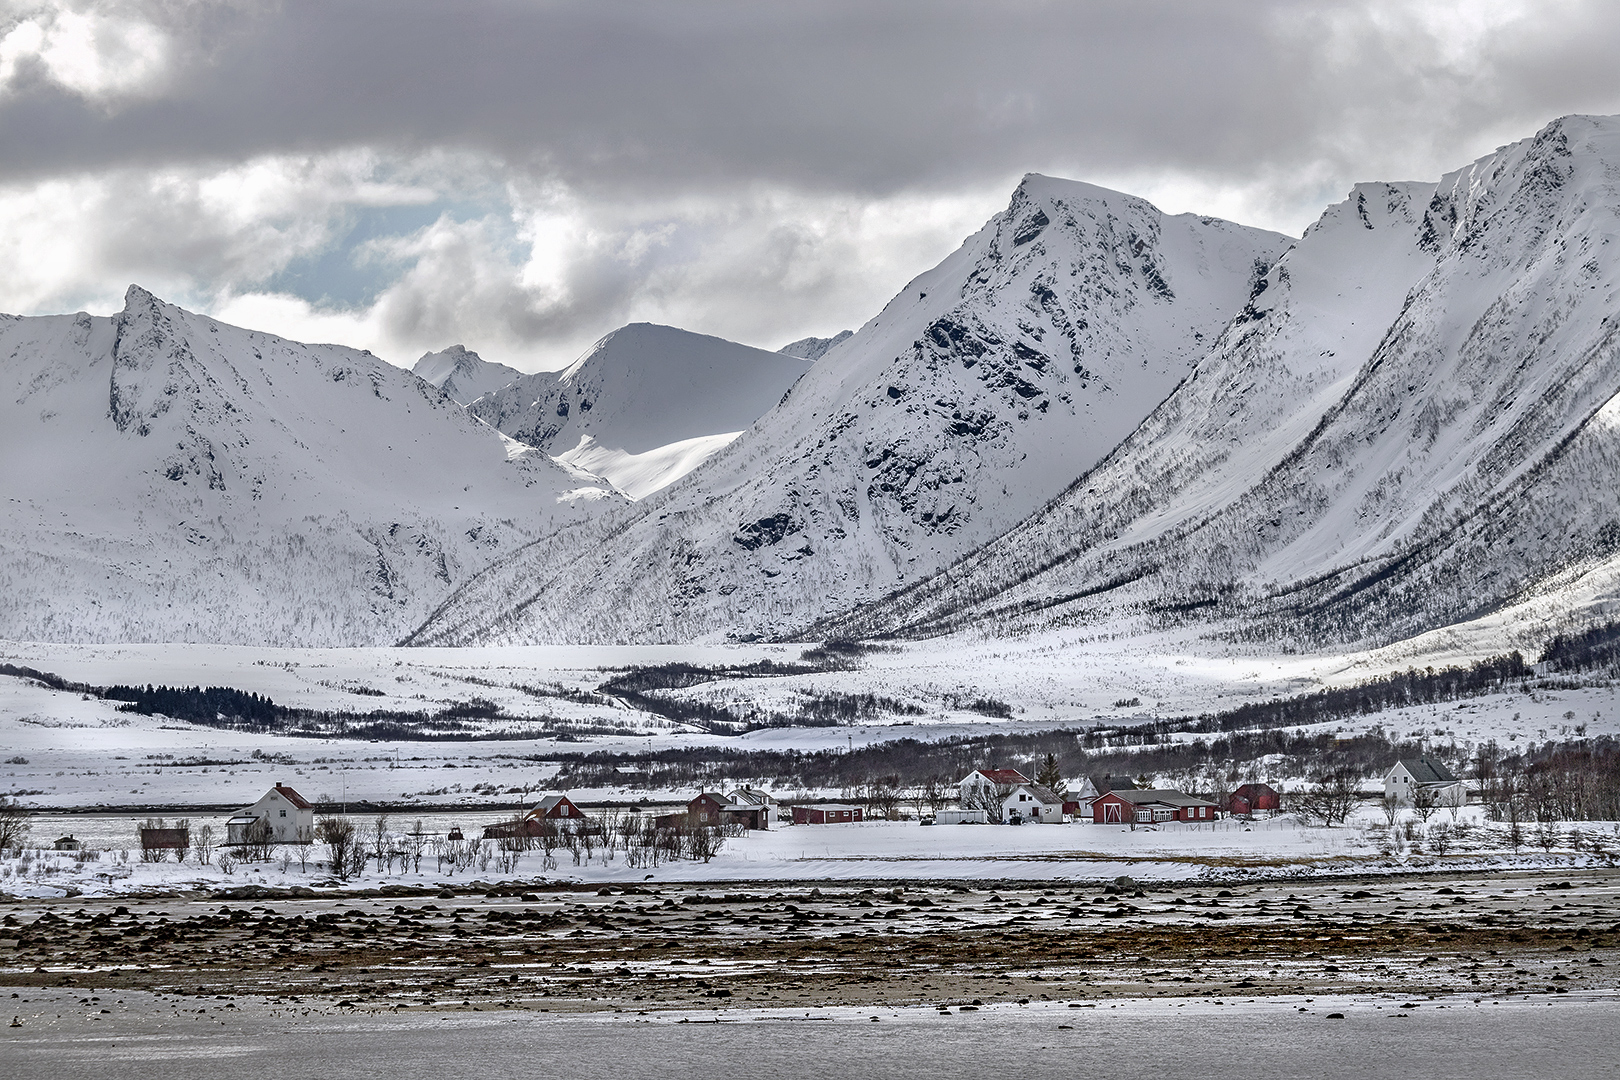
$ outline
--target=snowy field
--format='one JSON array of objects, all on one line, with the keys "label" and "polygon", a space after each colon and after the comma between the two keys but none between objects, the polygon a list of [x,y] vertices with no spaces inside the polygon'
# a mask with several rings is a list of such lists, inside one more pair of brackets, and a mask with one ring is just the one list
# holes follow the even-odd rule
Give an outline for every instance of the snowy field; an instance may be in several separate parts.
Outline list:
[{"label": "snowy field", "polygon": [[[787,826],[726,839],[719,855],[709,862],[677,861],[649,869],[629,867],[620,855],[599,850],[577,863],[560,847],[550,867],[539,850],[519,856],[517,867],[503,874],[489,858],[458,873],[437,862],[431,845],[420,872],[370,870],[341,887],[369,890],[387,885],[436,886],[501,880],[631,884],[646,881],[1018,880],[1107,881],[1124,875],[1143,882],[1205,881],[1230,883],[1275,878],[1541,869],[1557,871],[1612,864],[1620,855],[1620,828],[1614,823],[1562,823],[1542,833],[1535,824],[1525,827],[1516,851],[1505,826],[1484,822],[1478,807],[1468,807],[1455,816],[1441,812],[1423,829],[1390,828],[1381,815],[1365,807],[1345,827],[1306,827],[1287,815],[1269,820],[1126,827],[1087,824],[1006,826],[926,826],[906,821],[814,826]],[[215,863],[143,863],[132,839],[138,818],[106,816],[87,819],[42,816],[36,843],[76,827],[88,850],[81,855],[35,851],[0,861],[0,891],[16,896],[121,895],[257,885],[279,888],[337,884],[319,863],[325,848],[313,844],[302,866],[296,848],[284,845],[267,862],[222,868]],[[441,834],[457,824],[472,838],[495,815],[425,814],[423,829]],[[212,824],[215,838],[223,835],[223,817],[191,817],[193,829]],[[393,817],[390,828],[403,832],[418,818]],[[1437,825],[1446,839],[1436,851]],[[357,820],[363,834],[371,821]]]},{"label": "snowy field", "polygon": [[[1115,721],[1150,715],[1193,714],[1359,682],[1411,667],[1461,665],[1518,648],[1533,658],[1540,636],[1526,636],[1525,619],[1506,615],[1428,634],[1396,646],[1363,652],[1287,655],[1213,640],[1190,632],[1123,632],[1103,638],[1089,632],[1055,631],[1010,641],[983,640],[971,635],[893,645],[862,657],[859,669],[770,678],[722,679],[703,685],[699,696],[783,705],[806,695],[829,692],[882,694],[922,708],[922,717],[897,720],[916,724],[976,722],[981,718],[958,706],[977,697],[1006,701],[1019,719],[1050,722]],[[667,723],[608,704],[579,704],[561,694],[594,690],[617,669],[675,663],[731,668],[763,661],[793,663],[807,645],[557,646],[463,648],[282,649],[194,644],[102,645],[0,642],[0,661],[52,672],[69,680],[96,685],[220,685],[267,695],[281,705],[330,710],[432,710],[478,697],[495,703],[509,716],[622,725],[629,731],[656,735]]]},{"label": "snowy field", "polygon": [[[224,685],[268,695],[280,704],[329,709],[437,709],[477,696],[494,700],[510,715],[556,715],[604,734],[547,736],[545,724],[533,724],[534,737],[478,741],[345,741],[233,732],[118,711],[115,704],[0,676],[0,790],[38,808],[234,807],[250,803],[275,782],[289,783],[310,799],[377,802],[420,809],[506,805],[505,792],[546,782],[556,773],[555,754],[605,750],[631,753],[677,746],[722,745],[739,749],[833,749],[886,741],[1132,722],[1147,716],[1194,713],[1362,679],[1406,665],[1374,656],[1249,659],[1203,657],[1117,641],[1083,649],[1028,643],[1018,651],[955,641],[935,649],[912,645],[867,657],[858,671],[716,681],[686,693],[778,703],[816,692],[871,693],[917,702],[925,713],[850,726],[763,729],[740,736],[716,735],[621,706],[536,696],[519,686],[594,690],[614,667],[675,662],[715,665],[794,660],[803,649],[787,646],[482,649],[270,650],[196,645],[124,646],[4,645],[0,659],[90,684]],[[1351,733],[1380,726],[1392,739],[1426,735],[1467,746],[1493,739],[1507,746],[1620,732],[1620,688],[1600,685],[1566,690],[1504,693],[1335,721],[1322,729]],[[684,801],[691,793],[605,788],[577,793],[587,801]],[[945,695],[993,697],[1010,705],[1012,720],[996,720],[944,705]],[[1100,700],[1128,691],[1142,706],[1117,708]]]}]

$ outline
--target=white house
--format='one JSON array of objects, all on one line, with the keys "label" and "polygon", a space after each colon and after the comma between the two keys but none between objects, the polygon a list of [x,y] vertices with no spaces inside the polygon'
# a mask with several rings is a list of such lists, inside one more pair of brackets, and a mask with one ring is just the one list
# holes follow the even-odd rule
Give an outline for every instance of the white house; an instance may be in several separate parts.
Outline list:
[{"label": "white house", "polygon": [[768,829],[779,816],[780,808],[774,797],[765,791],[745,785],[730,793],[729,797],[732,805],[746,811],[758,811],[757,818],[749,813],[748,820],[758,821],[750,828]]},{"label": "white house", "polygon": [[1010,821],[1015,814],[1022,822],[1062,823],[1066,820],[1063,811],[1065,799],[1060,795],[1033,783],[1020,783],[1002,799],[1002,821]]},{"label": "white house", "polygon": [[1398,805],[1413,805],[1415,798],[1421,794],[1427,798],[1430,805],[1445,806],[1460,806],[1466,804],[1466,790],[1463,782],[1450,772],[1444,764],[1435,759],[1426,757],[1399,760],[1384,777],[1385,797],[1393,799]]},{"label": "white house", "polygon": [[308,835],[312,836],[314,827],[314,806],[291,787],[278,783],[256,803],[236,813],[227,821],[227,844],[242,844],[248,842],[248,830],[261,820],[269,823],[271,840],[278,842],[291,842],[298,839],[301,829],[309,830]]},{"label": "white house", "polygon": [[959,800],[964,807],[977,806],[981,793],[988,792],[1004,795],[1020,784],[1030,784],[1031,780],[1016,769],[1006,768],[976,769],[958,782]]}]

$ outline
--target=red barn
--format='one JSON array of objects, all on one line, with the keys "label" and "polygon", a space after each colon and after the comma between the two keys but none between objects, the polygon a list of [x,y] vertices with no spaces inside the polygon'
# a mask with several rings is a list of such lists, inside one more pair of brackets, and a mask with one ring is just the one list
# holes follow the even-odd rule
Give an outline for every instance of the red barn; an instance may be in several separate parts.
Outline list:
[{"label": "red barn", "polygon": [[861,822],[863,818],[863,808],[857,805],[828,803],[796,806],[791,807],[793,824],[823,824]]},{"label": "red barn", "polygon": [[1110,790],[1096,797],[1092,804],[1093,822],[1097,824],[1146,824],[1170,821],[1201,822],[1214,820],[1218,812],[1216,805],[1172,789]]},{"label": "red barn", "polygon": [[1228,799],[1227,811],[1231,814],[1241,816],[1251,816],[1257,812],[1265,812],[1274,813],[1280,809],[1280,794],[1266,783],[1247,783],[1236,789]]}]

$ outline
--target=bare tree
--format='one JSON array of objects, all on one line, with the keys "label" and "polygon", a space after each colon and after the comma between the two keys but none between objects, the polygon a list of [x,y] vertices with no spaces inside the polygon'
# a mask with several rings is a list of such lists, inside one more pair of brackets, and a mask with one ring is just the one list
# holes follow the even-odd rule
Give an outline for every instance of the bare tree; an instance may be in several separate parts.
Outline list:
[{"label": "bare tree", "polygon": [[317,839],[328,847],[329,867],[333,875],[340,880],[348,880],[354,873],[354,854],[358,850],[364,859],[364,849],[358,841],[356,826],[349,818],[338,815],[327,815],[318,822],[315,832]]},{"label": "bare tree", "polygon": [[165,860],[167,853],[166,849],[154,846],[148,846],[147,839],[143,834],[148,830],[160,830],[166,827],[163,817],[146,818],[137,828],[137,838],[141,845],[141,861],[151,863],[161,862]]},{"label": "bare tree", "polygon": [[372,855],[376,861],[379,874],[384,872],[384,862],[386,858],[391,868],[392,852],[389,842],[389,816],[385,813],[378,813],[373,820],[371,837]]},{"label": "bare tree", "polygon": [[257,862],[265,862],[271,860],[274,844],[271,824],[268,818],[259,818],[244,830],[244,841],[239,854],[244,861]]},{"label": "bare tree", "polygon": [[1348,770],[1340,770],[1314,782],[1293,795],[1290,801],[1292,808],[1304,824],[1314,823],[1329,827],[1344,823],[1353,811],[1357,800],[1355,779]]},{"label": "bare tree", "polygon": [[404,836],[403,840],[406,857],[410,859],[412,871],[420,874],[422,858],[427,846],[427,837],[424,832],[421,820],[417,819],[413,824],[412,829]]},{"label": "bare tree", "polygon": [[704,823],[696,823],[687,831],[686,842],[687,852],[692,859],[700,859],[707,864],[714,855],[718,854],[723,844],[722,831],[718,826]]},{"label": "bare tree", "polygon": [[18,801],[8,796],[0,796],[0,852],[21,847],[24,838],[31,829],[27,813]]},{"label": "bare tree", "polygon": [[1007,786],[986,783],[973,788],[962,802],[964,809],[984,810],[989,821],[995,823],[1002,822],[1005,800],[1011,789]]},{"label": "bare tree", "polygon": [[212,861],[213,849],[213,830],[211,825],[205,823],[190,835],[193,858],[200,867],[205,867]]},{"label": "bare tree", "polygon": [[1426,824],[1439,807],[1439,796],[1436,789],[1430,785],[1418,784],[1413,787],[1411,800],[1414,813],[1420,821]]},{"label": "bare tree", "polygon": [[1392,792],[1387,792],[1381,798],[1379,804],[1389,826],[1393,828],[1399,818],[1401,805],[1399,796]]},{"label": "bare tree", "polygon": [[310,849],[314,840],[314,830],[312,826],[306,825],[299,825],[295,831],[294,844],[300,864],[301,872],[307,873]]},{"label": "bare tree", "polygon": [[885,776],[870,781],[866,786],[866,802],[870,812],[874,814],[881,814],[885,820],[892,820],[900,802],[901,795],[896,776]]}]

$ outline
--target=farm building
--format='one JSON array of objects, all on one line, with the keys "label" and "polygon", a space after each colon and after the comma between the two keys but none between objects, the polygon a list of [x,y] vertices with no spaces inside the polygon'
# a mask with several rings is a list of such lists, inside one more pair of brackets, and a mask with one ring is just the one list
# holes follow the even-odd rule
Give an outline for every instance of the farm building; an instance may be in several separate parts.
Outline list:
[{"label": "farm building", "polygon": [[1384,777],[1385,796],[1400,805],[1412,805],[1420,798],[1433,806],[1460,806],[1466,803],[1466,790],[1464,784],[1441,761],[1426,756],[1417,758],[1399,760]]},{"label": "farm building", "polygon": [[702,824],[739,826],[751,830],[768,830],[772,819],[778,815],[778,809],[773,798],[763,791],[746,787],[727,796],[717,792],[702,792],[689,802],[685,813],[660,815],[657,819],[659,825],[672,825],[685,821],[695,821]]},{"label": "farm building", "polygon": [[[484,839],[504,839],[520,834],[532,837],[542,835],[542,821],[549,820],[556,821],[579,820],[587,815],[564,794],[552,794],[541,799],[520,821],[509,820],[485,826],[482,834]],[[459,835],[447,839],[462,839]]]},{"label": "farm building", "polygon": [[555,793],[543,797],[526,817],[531,818],[565,819],[585,818],[585,813],[570,800],[566,794]]},{"label": "farm building", "polygon": [[1068,791],[1064,804],[1064,813],[1077,820],[1088,819],[1092,816],[1092,806],[1098,795],[1113,790],[1130,790],[1135,788],[1136,784],[1128,778],[1102,775],[1103,776],[1082,777],[1077,785]]},{"label": "farm building", "polygon": [[1217,815],[1218,809],[1214,804],[1171,789],[1111,790],[1098,796],[1093,803],[1093,822],[1097,824],[1143,824],[1173,821],[1192,822],[1212,821]]},{"label": "farm building", "polygon": [[278,782],[258,802],[236,813],[227,822],[227,844],[238,845],[249,842],[248,830],[261,820],[268,823],[269,839],[276,842],[292,842],[298,840],[301,830],[307,829],[312,837],[314,826],[314,806],[293,789]]},{"label": "farm building", "polygon": [[824,824],[862,822],[863,818],[863,808],[857,805],[826,803],[795,806],[791,807],[793,824]]},{"label": "farm building", "polygon": [[729,794],[734,814],[743,819],[750,829],[768,830],[772,820],[778,817],[780,811],[776,801],[768,792],[746,785]]},{"label": "farm building", "polygon": [[58,851],[80,851],[82,847],[82,843],[70,834],[59,838],[53,843],[53,850]]},{"label": "farm building", "polygon": [[1256,812],[1275,813],[1280,809],[1281,802],[1279,793],[1269,785],[1262,783],[1247,783],[1237,788],[1227,799],[1226,811],[1232,815],[1243,816],[1253,816]]},{"label": "farm building", "polygon": [[702,792],[687,803],[686,817],[703,824],[721,824],[723,812],[730,804],[730,800],[719,792]]},{"label": "farm building", "polygon": [[173,850],[183,852],[189,848],[189,828],[184,827],[176,828],[146,827],[142,826],[139,831],[141,846],[143,851]]}]

